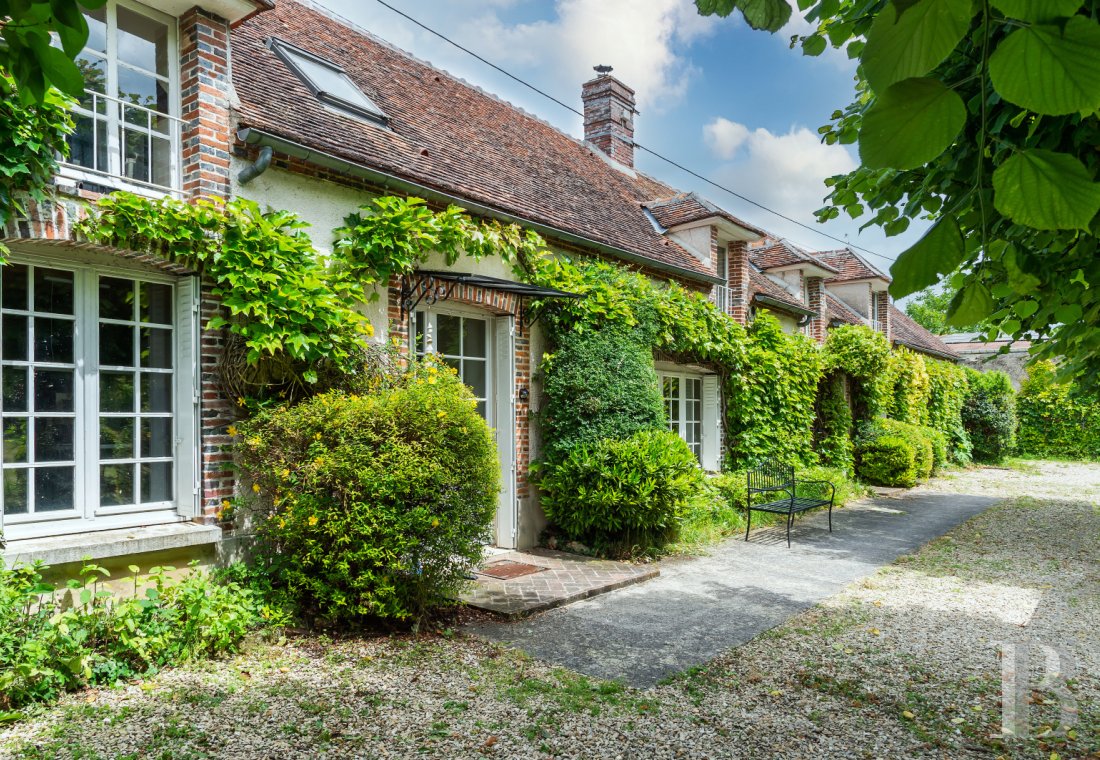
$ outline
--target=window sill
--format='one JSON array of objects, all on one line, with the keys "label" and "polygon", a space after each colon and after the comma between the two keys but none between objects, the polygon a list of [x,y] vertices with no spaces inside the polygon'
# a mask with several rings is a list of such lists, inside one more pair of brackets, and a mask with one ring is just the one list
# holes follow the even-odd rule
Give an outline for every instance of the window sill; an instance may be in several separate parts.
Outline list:
[{"label": "window sill", "polygon": [[21,539],[9,541],[0,555],[9,566],[17,562],[24,563],[40,560],[51,566],[79,562],[86,558],[97,560],[129,555],[213,544],[221,540],[223,531],[217,526],[204,526],[189,521],[128,529],[119,529],[34,539]]}]

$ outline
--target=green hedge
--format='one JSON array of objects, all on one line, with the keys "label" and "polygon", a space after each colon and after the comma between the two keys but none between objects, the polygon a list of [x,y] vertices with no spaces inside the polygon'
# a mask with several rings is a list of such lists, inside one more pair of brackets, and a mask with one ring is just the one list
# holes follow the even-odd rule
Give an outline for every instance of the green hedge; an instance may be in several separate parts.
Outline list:
[{"label": "green hedge", "polygon": [[533,467],[536,481],[543,493],[541,504],[549,520],[571,538],[600,547],[648,547],[662,544],[675,537],[681,518],[686,514],[690,502],[702,493],[705,477],[689,447],[677,434],[666,431],[640,431],[626,439],[606,439],[592,443],[575,445],[559,462],[545,463]]},{"label": "green hedge", "polygon": [[1022,385],[1017,401],[1019,424],[1018,446],[1020,453],[1031,457],[1088,460],[1100,460],[1100,398],[1095,394],[1085,394],[1074,383],[1058,383],[1053,363],[1045,360],[1030,367],[1028,377]]},{"label": "green hedge", "polygon": [[1016,395],[1008,375],[1000,371],[983,372],[967,369],[968,393],[962,409],[962,420],[972,445],[973,459],[981,463],[1000,463],[1015,450],[1017,421],[1016,414]]},{"label": "green hedge", "polygon": [[373,617],[419,622],[431,608],[451,603],[470,568],[480,560],[497,502],[500,473],[496,445],[469,389],[462,384],[452,369],[429,358],[413,365],[397,384],[365,397],[334,391],[290,407],[264,412],[242,428],[239,461],[247,482],[252,481],[260,553],[278,582],[298,604],[304,617],[338,622]]},{"label": "green hedge", "polygon": [[878,418],[860,426],[856,446],[856,470],[861,478],[876,485],[911,486],[919,480],[928,478],[947,462],[947,439],[942,433],[931,428],[884,418]]}]

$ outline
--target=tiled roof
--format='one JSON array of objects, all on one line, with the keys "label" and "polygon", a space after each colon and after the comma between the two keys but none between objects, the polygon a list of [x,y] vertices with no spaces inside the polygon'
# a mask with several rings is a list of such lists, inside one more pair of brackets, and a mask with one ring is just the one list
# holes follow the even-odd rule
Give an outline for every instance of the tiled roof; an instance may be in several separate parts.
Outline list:
[{"label": "tiled roof", "polygon": [[890,321],[893,342],[922,353],[930,354],[939,358],[945,358],[953,360],[958,358],[957,352],[939,338],[920,325],[894,305],[890,304]]},{"label": "tiled roof", "polygon": [[[715,276],[715,270],[658,232],[641,208],[645,202],[674,196],[678,191],[641,173],[634,176],[613,166],[591,148],[534,117],[311,6],[282,0],[273,9],[252,17],[234,30],[233,84],[239,97],[238,127],[250,127],[493,209],[696,275]],[[381,128],[325,108],[268,48],[264,41],[273,36],[340,65],[362,91],[388,115],[390,129]]]},{"label": "tiled roof", "polygon": [[891,277],[876,268],[849,248],[817,253],[817,257],[822,261],[838,270],[839,274],[835,278],[831,278],[826,282],[836,282],[876,278],[891,282]]},{"label": "tiled roof", "polygon": [[646,202],[642,205],[650,211],[661,226],[667,229],[681,225],[717,216],[745,229],[760,235],[767,233],[737,218],[694,192],[687,192]]},{"label": "tiled roof", "polygon": [[774,301],[778,300],[779,304],[769,303],[764,306],[769,309],[783,309],[783,304],[792,309],[791,313],[801,316],[808,312],[808,307],[788,291],[774,282],[765,274],[750,268],[749,284],[750,296],[754,298],[762,296]]},{"label": "tiled roof", "polygon": [[836,320],[846,324],[860,325],[866,323],[860,315],[838,298],[826,292],[826,313],[829,320]]},{"label": "tiled roof", "polygon": [[750,258],[757,267],[764,270],[796,264],[811,264],[832,272],[839,272],[837,268],[823,261],[816,255],[803,250],[785,241],[781,240],[772,245],[761,248],[751,249],[749,253]]}]

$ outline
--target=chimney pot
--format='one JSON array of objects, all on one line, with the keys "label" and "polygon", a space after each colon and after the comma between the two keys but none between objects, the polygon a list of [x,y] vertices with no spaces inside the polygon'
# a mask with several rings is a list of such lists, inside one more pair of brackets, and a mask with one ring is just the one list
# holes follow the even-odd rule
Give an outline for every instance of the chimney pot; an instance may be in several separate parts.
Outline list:
[{"label": "chimney pot", "polygon": [[582,100],[584,108],[584,136],[586,141],[622,165],[633,169],[634,163],[633,118],[636,112],[634,91],[612,75],[610,66],[601,65],[594,67],[598,76],[582,85]]}]

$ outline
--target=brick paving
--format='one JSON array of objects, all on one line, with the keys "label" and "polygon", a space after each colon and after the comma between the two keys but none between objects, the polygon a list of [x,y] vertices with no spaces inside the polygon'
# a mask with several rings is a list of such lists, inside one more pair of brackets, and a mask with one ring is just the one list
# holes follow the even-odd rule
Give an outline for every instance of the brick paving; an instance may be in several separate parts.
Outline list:
[{"label": "brick paving", "polygon": [[508,562],[531,565],[541,569],[506,580],[501,580],[479,572],[474,582],[461,597],[466,604],[512,618],[518,618],[653,578],[660,574],[656,564],[642,565],[598,559],[544,549],[534,549],[528,552],[510,552],[487,557],[486,565]]}]

